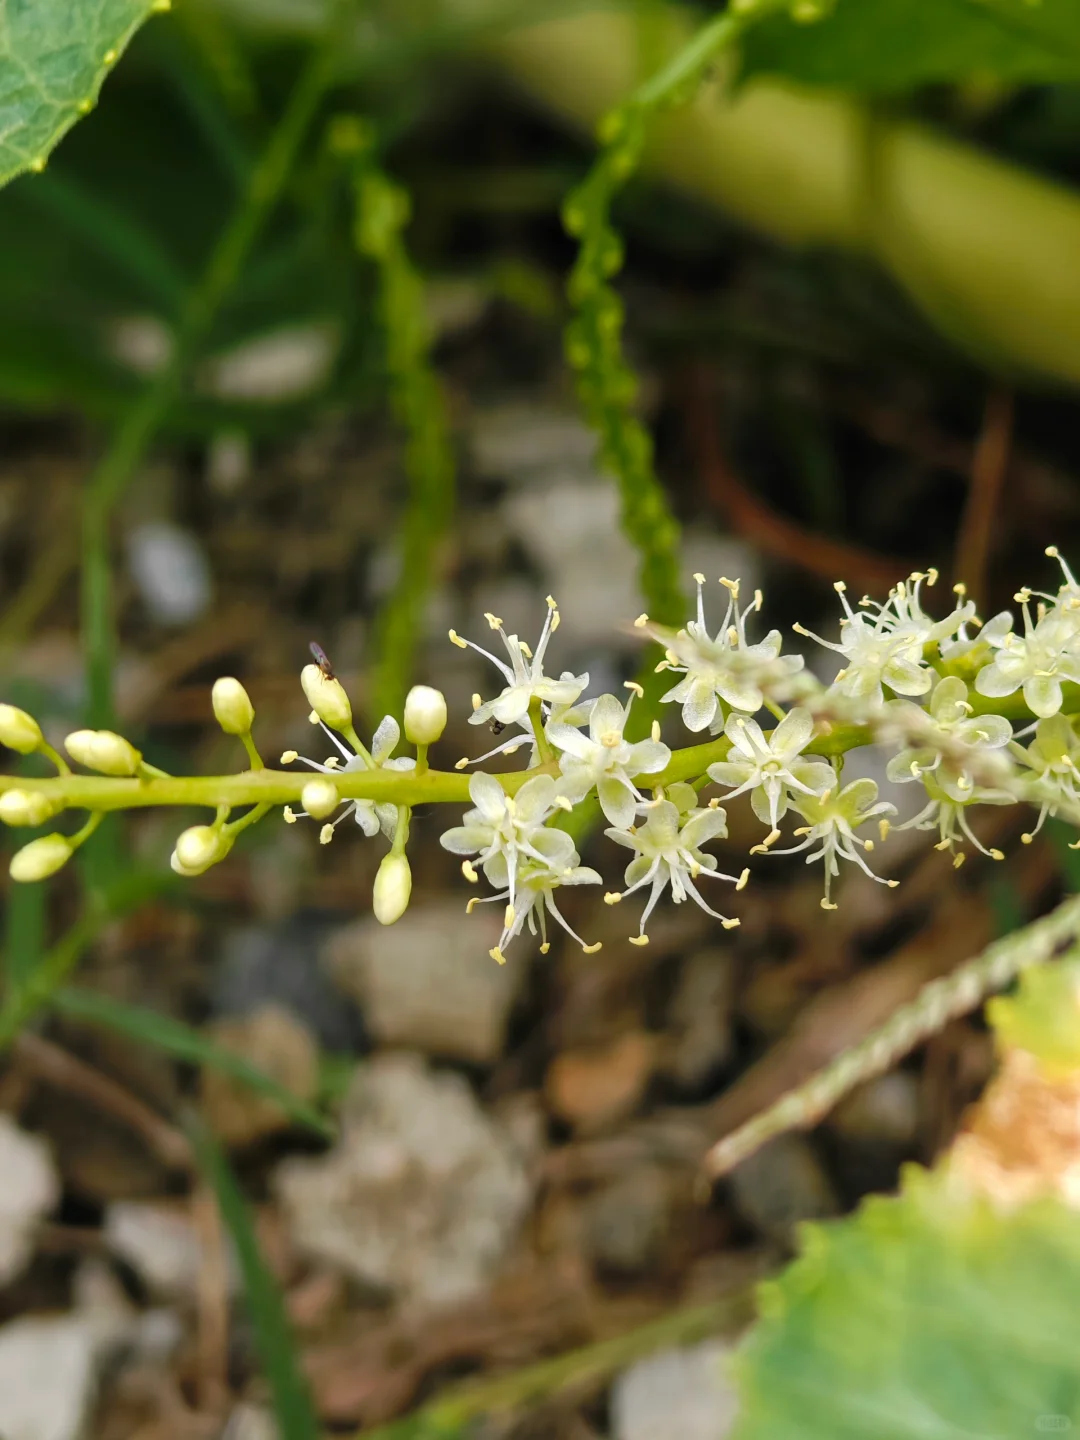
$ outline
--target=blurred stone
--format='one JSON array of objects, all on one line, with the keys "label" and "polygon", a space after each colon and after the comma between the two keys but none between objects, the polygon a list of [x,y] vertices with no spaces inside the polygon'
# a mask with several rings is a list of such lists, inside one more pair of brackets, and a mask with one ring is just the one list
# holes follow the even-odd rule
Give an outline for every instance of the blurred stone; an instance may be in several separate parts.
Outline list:
[{"label": "blurred stone", "polygon": [[288,1158],[278,1168],[273,1182],[296,1246],[312,1258],[334,1264],[374,1291],[393,1294],[419,1309],[450,1306],[483,1289],[495,1273],[514,1238],[530,1202],[530,1186],[525,1170],[502,1129],[482,1111],[467,1083],[457,1074],[429,1070],[417,1054],[382,1055],[359,1067],[342,1109],[342,1134],[337,1146],[322,1159]]},{"label": "blurred stone", "polygon": [[118,1201],[106,1208],[103,1227],[104,1244],[113,1255],[129,1264],[155,1299],[170,1301],[190,1300],[195,1297],[202,1260],[202,1246],[188,1206],[181,1203],[160,1202]]},{"label": "blurred stone", "polygon": [[[209,1039],[242,1057],[300,1099],[309,1100],[316,1094],[319,1081],[319,1049],[309,1030],[294,1015],[276,1002],[267,1002],[245,1016],[215,1020],[205,1028]],[[203,1066],[200,1083],[203,1106],[211,1126],[226,1145],[241,1146],[290,1127],[292,1121],[282,1106],[244,1083],[210,1066]]]},{"label": "blurred stone", "polygon": [[766,1238],[784,1246],[791,1246],[796,1225],[804,1221],[828,1218],[839,1213],[839,1202],[829,1179],[806,1138],[797,1134],[780,1135],[742,1162],[731,1174],[729,1181],[732,1200],[738,1212]]},{"label": "blurred stone", "polygon": [[113,323],[108,338],[108,347],[114,359],[141,377],[148,378],[160,373],[170,361],[174,352],[175,338],[171,329],[158,316],[143,314],[120,317]]},{"label": "blurred stone", "polygon": [[509,402],[478,411],[474,416],[471,437],[471,448],[475,467],[482,476],[506,480],[521,480],[562,467],[592,473],[597,446],[597,437],[580,416],[571,411],[525,403]]},{"label": "blurred stone", "polygon": [[35,1317],[16,1320],[0,1327],[0,1435],[5,1440],[78,1440],[85,1434],[96,1394],[96,1347],[92,1324],[79,1314],[57,1317]]},{"label": "blurred stone", "polygon": [[220,496],[229,497],[236,493],[250,476],[252,465],[252,450],[250,438],[245,430],[235,428],[217,431],[211,438],[206,452],[205,471],[208,487]]},{"label": "blurred stone", "polygon": [[848,1140],[888,1144],[900,1148],[911,1146],[918,1138],[920,1119],[919,1081],[915,1075],[906,1071],[898,1070],[878,1077],[857,1087],[838,1104],[828,1118],[827,1125]]},{"label": "blurred stone", "polygon": [[215,977],[210,999],[216,1016],[245,1015],[269,1002],[276,1002],[296,1016],[312,1032],[322,1049],[345,1052],[360,1049],[363,1032],[359,1014],[329,979],[319,961],[319,948],[336,927],[326,916],[302,911],[276,926],[248,926],[231,931],[226,937],[221,965]]},{"label": "blurred stone", "polygon": [[666,1238],[672,1210],[673,1193],[671,1175],[660,1167],[648,1165],[631,1170],[590,1198],[586,1205],[584,1237],[589,1256],[599,1271],[624,1276],[640,1274],[654,1264]]},{"label": "blurred stone", "polygon": [[0,1112],[0,1285],[6,1284],[19,1274],[33,1255],[36,1230],[41,1219],[57,1205],[60,1194],[60,1182],[50,1150],[44,1141],[21,1130],[9,1115]]},{"label": "blurred stone", "polygon": [[553,1113],[584,1131],[599,1129],[631,1114],[641,1099],[652,1073],[657,1050],[655,1037],[645,1032],[631,1030],[602,1047],[561,1052],[549,1065],[545,1082],[545,1092]]},{"label": "blurred stone", "polygon": [[325,944],[323,954],[328,972],[342,989],[360,1003],[368,1032],[381,1043],[419,1049],[431,1055],[488,1065],[501,1054],[510,1010],[526,969],[517,960],[500,967],[487,953],[498,941],[502,919],[488,908],[468,917],[459,900],[412,906],[397,924],[387,928],[368,916],[337,931]]},{"label": "blurred stone", "polygon": [[725,1440],[734,1426],[738,1404],[735,1388],[726,1373],[731,1348],[721,1340],[709,1340],[692,1347],[668,1350],[641,1360],[615,1378],[610,1401],[613,1440]]},{"label": "blurred stone", "polygon": [[699,1089],[729,1062],[732,1050],[732,1009],[734,994],[734,977],[732,951],[717,945],[693,953],[684,961],[668,1010],[669,1047],[666,1069],[672,1080],[687,1090]]},{"label": "blurred stone", "polygon": [[230,350],[207,361],[200,369],[200,386],[220,399],[261,403],[277,403],[297,400],[322,387],[328,379],[340,346],[341,334],[339,325],[335,321],[321,320],[281,327],[271,332],[243,341]]},{"label": "blurred stone", "polygon": [[264,1407],[250,1402],[242,1402],[233,1407],[219,1440],[278,1440],[280,1430],[271,1411]]},{"label": "blurred stone", "polygon": [[194,534],[168,521],[150,520],[134,526],[127,535],[127,558],[130,575],[146,609],[153,620],[164,625],[181,626],[191,623],[206,612],[212,600],[212,582],[209,562],[201,544]]}]

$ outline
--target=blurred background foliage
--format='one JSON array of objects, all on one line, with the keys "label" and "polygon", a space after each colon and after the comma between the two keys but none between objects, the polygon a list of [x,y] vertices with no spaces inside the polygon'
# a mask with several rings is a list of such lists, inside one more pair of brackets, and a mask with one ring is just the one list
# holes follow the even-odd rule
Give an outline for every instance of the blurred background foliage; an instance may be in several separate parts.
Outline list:
[{"label": "blurred background foliage", "polygon": [[[350,503],[370,520],[344,558],[285,577],[247,551],[237,567],[250,589],[278,584],[260,618],[288,650],[299,627],[332,630],[343,611],[363,617],[363,638],[344,649],[369,713],[395,708],[423,653],[426,608],[453,567],[466,592],[485,565],[479,534],[502,502],[483,475],[456,476],[473,407],[515,385],[546,393],[568,389],[561,343],[584,378],[585,411],[611,434],[605,450],[650,602],[676,604],[679,542],[722,531],[769,564],[778,617],[815,619],[837,574],[879,592],[916,562],[968,580],[987,614],[1038,570],[1048,540],[1074,555],[1080,532],[1080,82],[1080,9],[1070,0],[798,0],[749,25],[732,54],[701,49],[680,72],[684,44],[724,20],[720,8],[521,0],[355,0],[179,0],[168,15],[122,0],[96,7],[39,2],[50,79],[61,99],[31,106],[0,55],[4,102],[27,130],[0,150],[3,174],[26,170],[0,193],[0,404],[12,469],[60,453],[74,480],[15,490],[26,510],[5,520],[0,556],[5,694],[53,721],[110,715],[121,661],[175,644],[176,627],[140,616],[119,584],[112,506],[138,503],[157,446],[180,473],[178,516],[201,537],[251,526],[276,563],[302,529],[335,529],[345,467],[394,420],[393,460],[349,470]],[[40,886],[6,898],[6,1042],[41,1006],[142,1039],[181,1064],[222,1069],[283,1103],[299,1126],[325,1127],[324,1115],[178,1019],[89,990],[57,988],[110,920],[169,890],[155,875],[153,836],[133,863],[113,824],[87,849],[82,904],[63,889],[52,914]],[[901,1267],[900,1300],[864,1311],[814,1254],[788,1283],[790,1328],[772,1311],[755,1352],[768,1396],[743,1433],[793,1435],[801,1396],[773,1379],[816,1364],[817,1304],[844,1308],[848,1325],[906,1329],[942,1252],[935,1188],[853,1222],[834,1249]],[[317,1424],[242,1194],[216,1141],[196,1127],[191,1145],[233,1231],[283,1437],[312,1436]],[[1057,1208],[1043,1229],[1018,1220],[1005,1276],[979,1268],[1009,1226],[975,1206],[976,1279],[960,1274],[969,1330],[992,1309],[1038,1308],[1025,1277],[1034,1250],[1050,1275],[1075,1269],[1075,1220]],[[1066,836],[1053,829],[1032,870],[977,881],[962,897],[994,932],[1014,928],[1076,878]],[[187,764],[194,721],[162,702],[133,709],[160,764]],[[560,1389],[629,1359],[634,1345],[493,1391],[493,1406]],[[89,682],[25,662],[39,635],[79,626]],[[594,126],[640,84],[641,170],[624,174],[626,133]],[[288,482],[273,467],[290,446],[336,422],[346,439]],[[399,1433],[456,1435],[480,1404],[453,1396]],[[565,287],[578,253],[567,196],[595,223],[591,286]],[[1047,1415],[1080,1421],[1075,1362],[1056,1355]],[[298,88],[324,55],[286,163],[267,166]],[[714,1311],[658,1323],[657,1340],[721,1327]],[[326,1046],[315,1101],[340,1100],[339,1055]],[[886,1433],[846,1414],[820,1422],[822,1435]],[[205,680],[198,660],[172,650],[162,676]],[[917,1405],[893,1410],[891,1435],[925,1434]],[[99,103],[39,166],[106,76]],[[255,477],[239,500],[229,488],[230,464]],[[513,546],[498,564],[514,576],[529,564]],[[1008,1389],[1007,1365],[975,1348]],[[669,61],[679,83],[648,88]],[[1036,1404],[1026,1370],[1018,1413]],[[354,868],[335,894],[361,893]],[[852,1379],[835,1354],[838,1395]],[[870,958],[899,943],[889,930]]]}]

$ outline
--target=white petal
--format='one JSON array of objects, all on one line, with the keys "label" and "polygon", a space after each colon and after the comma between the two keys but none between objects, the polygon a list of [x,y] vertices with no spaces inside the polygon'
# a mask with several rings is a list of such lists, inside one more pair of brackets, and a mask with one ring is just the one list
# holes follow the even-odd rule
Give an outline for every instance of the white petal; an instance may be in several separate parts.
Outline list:
[{"label": "white petal", "polygon": [[636,807],[635,799],[627,787],[620,781],[611,777],[603,777],[598,781],[597,790],[599,802],[606,817],[612,826],[619,830],[625,830],[634,822]]},{"label": "white petal", "polygon": [[376,763],[380,763],[393,752],[400,739],[400,729],[397,721],[392,716],[388,715],[383,718],[375,732],[372,741],[371,750],[372,756]]},{"label": "white petal", "polygon": [[471,825],[450,828],[440,836],[440,845],[453,854],[464,855],[472,855],[488,848],[493,838],[491,829],[487,827]]},{"label": "white petal", "polygon": [[1025,681],[1023,688],[1024,701],[1034,714],[1041,718],[1047,718],[1057,713],[1061,708],[1063,697],[1061,683],[1054,676],[1033,676]]},{"label": "white petal", "polygon": [[496,824],[502,819],[505,813],[506,796],[501,784],[495,777],[483,772],[477,772],[471,777],[469,787],[470,797],[476,807],[489,823]]},{"label": "white petal", "polygon": [[690,731],[695,733],[707,728],[717,711],[717,698],[711,681],[694,676],[688,688],[688,693],[683,705],[683,722]]},{"label": "white petal", "polygon": [[771,747],[777,755],[787,759],[799,753],[810,741],[813,731],[813,721],[810,712],[806,708],[798,707],[791,710],[776,727],[771,738]]}]

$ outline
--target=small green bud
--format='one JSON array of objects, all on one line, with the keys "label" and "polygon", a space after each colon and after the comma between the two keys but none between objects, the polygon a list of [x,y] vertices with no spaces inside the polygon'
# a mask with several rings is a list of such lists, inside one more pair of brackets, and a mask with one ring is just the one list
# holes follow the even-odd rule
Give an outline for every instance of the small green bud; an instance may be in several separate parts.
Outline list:
[{"label": "small green bud", "polygon": [[39,881],[57,872],[67,862],[74,850],[68,838],[57,832],[34,840],[16,852],[10,861],[9,872],[13,880],[23,883]]},{"label": "small green bud", "polygon": [[223,731],[228,735],[243,736],[250,733],[254,720],[254,707],[245,689],[239,681],[231,677],[221,677],[214,684],[212,692],[212,703],[215,716]]},{"label": "small green bud", "polygon": [[317,664],[307,664],[301,672],[301,682],[306,696],[315,715],[330,728],[342,731],[352,726],[352,706],[344,689],[336,678],[328,678]]},{"label": "small green bud", "polygon": [[0,743],[21,754],[28,754],[38,750],[43,741],[42,733],[36,721],[26,712],[16,707],[6,704],[0,704]]},{"label": "small green bud", "polygon": [[32,827],[43,824],[63,808],[39,792],[16,789],[7,790],[0,795],[0,822],[6,825]]},{"label": "small green bud", "polygon": [[74,731],[66,737],[64,744],[68,752],[75,761],[102,774],[120,777],[130,777],[136,774],[142,758],[140,752],[123,737],[109,730],[86,730]]},{"label": "small green bud", "polygon": [[400,919],[408,907],[412,886],[411,869],[406,856],[390,853],[383,859],[376,876],[373,889],[373,911],[376,919],[383,925],[391,925]]},{"label": "small green bud", "polygon": [[176,873],[186,877],[192,877],[200,874],[227,856],[231,848],[231,842],[218,830],[210,826],[201,825],[188,828],[178,836],[170,861],[171,867]]},{"label": "small green bud", "polygon": [[414,745],[429,745],[439,740],[445,728],[447,717],[447,709],[445,697],[440,690],[424,685],[418,685],[411,688],[406,698],[404,710],[404,730],[407,740]]},{"label": "small green bud", "polygon": [[319,778],[308,781],[304,786],[301,793],[301,802],[307,814],[316,819],[325,819],[337,808],[340,802],[339,792],[334,784],[328,779]]}]

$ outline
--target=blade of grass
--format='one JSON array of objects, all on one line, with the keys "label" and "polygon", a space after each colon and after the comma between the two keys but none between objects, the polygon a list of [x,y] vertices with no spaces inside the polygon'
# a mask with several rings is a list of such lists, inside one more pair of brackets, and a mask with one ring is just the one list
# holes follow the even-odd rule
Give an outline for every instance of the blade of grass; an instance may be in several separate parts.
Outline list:
[{"label": "blade of grass", "polygon": [[215,1069],[244,1084],[277,1104],[296,1122],[327,1138],[333,1138],[335,1132],[332,1123],[314,1107],[298,1097],[242,1056],[214,1042],[184,1023],[142,1007],[132,1005],[81,987],[64,987],[53,996],[52,1005],[66,1016],[118,1032],[186,1062]]},{"label": "blade of grass", "polygon": [[319,1428],[307,1383],[300,1369],[293,1337],[280,1292],[261,1254],[251,1214],[225,1156],[206,1127],[193,1121],[188,1128],[198,1167],[215,1194],[222,1218],[232,1239],[239,1264],[258,1353],[270,1391],[281,1440],[318,1440]]}]

